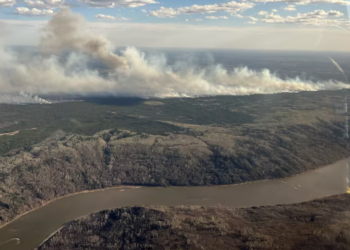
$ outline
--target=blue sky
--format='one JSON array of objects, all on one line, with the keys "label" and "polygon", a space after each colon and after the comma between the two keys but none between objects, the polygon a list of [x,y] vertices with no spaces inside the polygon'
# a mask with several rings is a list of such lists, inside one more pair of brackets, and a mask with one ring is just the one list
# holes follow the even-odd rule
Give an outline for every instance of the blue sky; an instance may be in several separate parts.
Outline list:
[{"label": "blue sky", "polygon": [[57,12],[62,8],[70,7],[73,12],[83,14],[93,32],[107,37],[114,44],[122,46],[157,47],[187,47],[220,48],[266,49],[299,50],[350,50],[350,28],[348,14],[349,0],[200,0],[179,0],[175,1],[167,0],[0,0],[0,33],[6,34],[3,39],[3,44],[38,44],[43,26]]},{"label": "blue sky", "polygon": [[[241,26],[275,24],[285,24],[286,20],[270,21],[273,19],[283,18],[289,16],[293,18],[300,14],[310,13],[316,10],[322,10],[326,12],[333,11],[338,11],[338,15],[330,16],[324,13],[322,24],[318,23],[317,26],[323,25],[328,26],[336,22],[337,25],[348,25],[337,20],[341,20],[348,19],[346,0],[321,0],[316,4],[309,0],[287,1],[277,0],[266,0],[266,2],[252,1],[235,1],[213,0],[179,0],[175,1],[169,0],[140,0],[142,6],[134,7],[131,3],[134,0],[110,0],[115,3],[115,7],[111,8],[93,8],[86,0],[78,1],[72,1],[66,0],[64,4],[73,6],[72,11],[81,13],[90,22],[100,21],[117,22],[146,23],[184,23],[200,25],[233,26]],[[59,5],[53,7],[49,4],[53,0],[32,0],[42,3],[42,8],[37,7],[38,13],[32,13],[33,5],[28,4],[28,0],[0,0],[0,19],[13,20],[49,20],[51,14],[45,14],[40,12],[48,10],[54,13],[59,10]],[[202,12],[187,14],[180,13],[174,17],[165,17],[161,18],[151,14],[156,13],[162,7],[166,9],[171,8],[176,11],[180,8],[186,7],[190,8],[195,5],[202,6],[218,6],[233,3],[250,5],[254,6],[244,9],[237,9],[226,11]],[[100,19],[95,17],[100,14],[112,17],[116,20]],[[312,25],[313,17],[310,20],[302,19],[304,25]],[[295,10],[291,11],[284,10],[290,4],[294,5]],[[268,12],[270,18],[257,14],[262,11]],[[300,20],[296,20],[290,19],[289,23],[294,24],[300,24]],[[109,1],[107,0],[95,0],[94,4]],[[222,18],[216,19],[207,19],[208,16]],[[23,12],[18,11],[19,8],[25,8]],[[10,4],[5,1],[12,2],[12,6],[7,8]],[[248,16],[259,19],[254,21]],[[243,16],[243,18],[238,18],[235,14]],[[117,6],[122,4],[126,7]]]}]

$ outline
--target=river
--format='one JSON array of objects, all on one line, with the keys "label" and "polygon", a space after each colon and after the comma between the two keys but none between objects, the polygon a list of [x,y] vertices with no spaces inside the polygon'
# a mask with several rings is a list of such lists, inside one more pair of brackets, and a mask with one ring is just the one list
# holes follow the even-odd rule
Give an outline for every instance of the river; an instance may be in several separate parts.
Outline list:
[{"label": "river", "polygon": [[200,187],[169,187],[165,188],[155,187],[118,187],[100,191],[72,195],[54,201],[40,208],[22,216],[0,229],[0,249],[13,250],[32,249],[36,247],[53,232],[59,228],[65,223],[85,215],[105,209],[125,206],[146,205],[192,205],[215,206],[244,207],[296,203],[331,195],[345,193],[347,188],[346,179],[348,172],[347,165],[349,158],[319,169],[311,171],[289,178],[254,182],[236,185]]}]

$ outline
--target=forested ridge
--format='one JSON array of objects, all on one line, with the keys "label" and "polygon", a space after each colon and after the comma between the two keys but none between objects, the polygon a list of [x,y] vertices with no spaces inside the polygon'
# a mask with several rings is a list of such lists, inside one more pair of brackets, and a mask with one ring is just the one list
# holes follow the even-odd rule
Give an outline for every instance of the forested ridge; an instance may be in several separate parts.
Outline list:
[{"label": "forested ridge", "polygon": [[[9,142],[23,138],[27,138],[22,148],[9,144],[12,150],[5,150],[0,158],[0,225],[10,221],[18,215],[42,205],[56,198],[80,191],[104,188],[120,185],[175,186],[190,186],[232,184],[266,179],[287,177],[334,162],[348,156],[347,142],[344,138],[344,117],[334,114],[334,99],[340,99],[342,91],[329,92],[306,93],[248,97],[224,97],[189,99],[150,100],[139,102],[133,106],[119,106],[94,104],[91,119],[83,113],[77,118],[68,118],[82,108],[93,104],[71,103],[74,111],[67,113],[69,124],[63,123],[60,117],[64,113],[59,109],[64,106],[33,106],[36,114],[57,108],[56,119],[52,116],[49,125],[41,125],[42,120],[36,120],[37,130],[24,131],[12,136],[4,136],[0,139]],[[24,125],[13,117],[7,123],[6,131],[34,126],[27,116]],[[38,139],[35,134],[45,133],[45,138]],[[21,112],[18,107],[10,107],[11,111]],[[100,122],[86,120],[100,118]],[[195,110],[207,112],[202,115]]]}]

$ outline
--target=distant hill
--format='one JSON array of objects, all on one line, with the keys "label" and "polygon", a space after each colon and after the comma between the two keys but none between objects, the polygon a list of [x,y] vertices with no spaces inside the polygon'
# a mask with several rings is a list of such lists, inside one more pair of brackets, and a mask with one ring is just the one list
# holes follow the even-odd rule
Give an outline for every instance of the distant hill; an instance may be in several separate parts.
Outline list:
[{"label": "distant hill", "polygon": [[170,207],[129,207],[103,211],[89,215],[69,223],[39,248],[40,250],[81,249],[186,249],[192,250],[203,249],[265,249],[302,250],[350,249],[350,194],[344,194],[298,204],[236,209],[221,207],[202,207],[192,206]]}]

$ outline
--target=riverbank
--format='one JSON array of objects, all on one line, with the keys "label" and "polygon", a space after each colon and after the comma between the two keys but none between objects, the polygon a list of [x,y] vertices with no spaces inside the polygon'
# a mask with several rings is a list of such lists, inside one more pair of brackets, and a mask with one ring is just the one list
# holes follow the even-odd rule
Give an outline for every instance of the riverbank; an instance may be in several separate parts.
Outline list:
[{"label": "riverbank", "polygon": [[342,91],[312,93],[282,94],[242,97],[207,97],[183,99],[162,99],[163,105],[149,105],[143,100],[139,100],[132,106],[99,105],[86,102],[63,103],[49,106],[0,106],[3,120],[7,122],[21,118],[27,121],[25,125],[17,125],[6,131],[16,131],[32,127],[38,130],[20,132],[13,136],[0,136],[0,215],[0,225],[7,223],[20,214],[41,206],[47,202],[66,195],[84,191],[124,185],[157,186],[198,186],[227,185],[290,177],[332,163],[349,155],[348,145],[343,136],[343,118],[334,114],[334,100],[343,95]]},{"label": "riverbank", "polygon": [[128,189],[128,188],[132,189],[137,188],[142,188],[139,186],[127,186],[123,185],[121,186],[112,187],[101,189],[91,190],[87,190],[70,194],[56,198],[50,201],[48,201],[44,203],[40,206],[28,211],[21,214],[16,217],[11,221],[3,225],[0,225],[0,229],[11,223],[25,215],[29,213],[33,212],[38,209],[49,204],[58,200],[66,198],[72,196],[80,194],[96,192],[100,192],[105,191],[112,189],[121,189],[123,188]]},{"label": "riverbank", "polygon": [[[119,191],[125,191],[124,188],[127,189],[133,189],[145,187],[145,186],[122,185],[120,186],[111,187],[100,189],[90,190],[86,190],[78,192],[65,195],[54,199],[43,203],[42,205],[35,208],[31,210],[25,212],[17,216],[12,220],[3,225],[0,225],[0,229],[13,222],[23,216],[51,203],[56,201],[62,199],[72,196],[86,193],[99,192],[105,191],[113,189],[122,189]],[[217,186],[228,187],[232,187],[240,185],[247,185],[253,183],[257,184],[260,182],[268,181],[268,179],[264,180],[261,180],[253,182],[248,182],[235,184],[225,185],[210,185],[213,187]],[[303,173],[294,175],[290,177],[282,179],[279,179],[279,181],[283,181],[285,179],[289,179],[300,175],[309,173],[317,170],[308,170]],[[348,159],[343,159],[336,162],[332,164],[331,165],[335,165],[340,164],[344,162],[347,162],[350,158],[346,158]],[[330,166],[330,165],[326,165],[318,168],[318,170],[321,170]],[[350,193],[350,189],[346,191]],[[348,165],[347,163],[347,168],[349,169]]]},{"label": "riverbank", "polygon": [[191,206],[169,207],[160,206],[154,207],[135,207],[106,210],[97,213],[91,214],[69,223],[40,246],[38,250],[81,249],[102,249],[112,245],[117,249],[125,248],[132,249],[136,248],[141,249],[146,247],[154,249],[209,249],[280,249],[288,250],[297,249],[317,250],[324,249],[350,249],[350,230],[349,226],[350,220],[350,195],[343,194],[292,205],[284,205],[235,209],[223,207],[205,207]]},{"label": "riverbank", "polygon": [[270,180],[248,183],[241,185],[194,187],[155,187],[129,188],[125,187],[111,188],[101,191],[83,192],[79,194],[67,196],[49,203],[44,206],[22,216],[8,224],[0,230],[0,243],[12,238],[21,238],[21,243],[13,250],[27,250],[35,248],[51,234],[68,222],[89,214],[103,210],[118,207],[147,205],[168,206],[190,205],[205,206],[234,207],[234,208],[296,203],[312,200],[317,198],[346,192],[346,183],[345,179],[348,173],[345,160],[335,164],[286,179],[282,182],[278,180]]},{"label": "riverbank", "polygon": [[[51,203],[68,197],[86,193],[99,192],[107,191],[113,189],[122,189],[119,191],[126,191],[123,189],[133,189],[145,187],[145,186],[122,185],[120,186],[111,187],[100,189],[90,190],[86,190],[78,192],[65,195],[43,203],[40,206],[36,207],[17,216],[12,220],[2,225],[0,225],[0,229],[20,218],[25,215],[43,207]],[[227,187],[232,187],[240,185],[247,185],[253,183],[257,184],[260,182],[268,181],[267,179],[265,180],[261,180],[253,182],[248,182],[235,184],[225,185],[220,185],[218,186]],[[317,171],[315,170],[308,170],[303,173],[299,174],[286,178],[284,179],[288,179],[304,174],[310,173],[313,171]],[[348,161],[349,159],[350,158],[346,159],[343,159],[338,161],[331,165],[334,165],[341,164]],[[327,166],[322,166],[317,170],[321,170],[330,166],[330,165],[325,165]],[[283,182],[284,178],[277,181],[279,181]],[[210,185],[214,187],[219,185]],[[350,193],[349,189],[346,191]],[[347,167],[349,170],[349,168],[347,163]],[[318,197],[316,198],[320,198],[322,197]]]},{"label": "riverbank", "polygon": [[[203,186],[236,184],[269,179],[286,178],[331,163],[348,156],[348,151],[341,141],[331,138],[333,125],[293,126],[271,130],[256,126],[233,128],[194,125],[174,124],[188,130],[186,134],[154,135],[137,133],[128,131],[110,130],[102,131],[92,136],[58,134],[27,151],[16,152],[6,157],[0,157],[0,226],[11,221],[18,215],[39,207],[56,198],[86,190],[92,190],[122,185],[159,186]],[[258,133],[265,138],[253,137]],[[249,136],[243,135],[248,128]]]}]

